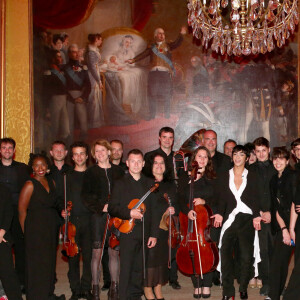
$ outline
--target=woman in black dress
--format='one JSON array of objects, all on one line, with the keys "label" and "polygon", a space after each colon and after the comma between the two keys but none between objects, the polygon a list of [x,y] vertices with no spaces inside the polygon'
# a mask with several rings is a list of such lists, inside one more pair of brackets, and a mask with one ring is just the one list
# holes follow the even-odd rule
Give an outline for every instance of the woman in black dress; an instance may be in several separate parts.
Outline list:
[{"label": "woman in black dress", "polygon": [[[213,186],[213,181],[216,175],[214,171],[211,157],[209,152],[206,147],[201,146],[194,151],[190,162],[190,166],[197,161],[199,168],[194,184],[194,202],[194,206],[207,204],[212,207],[214,195]],[[179,199],[180,208],[183,213],[187,215],[190,220],[194,220],[195,211],[189,209],[188,207],[190,188],[190,172],[182,174],[182,175],[179,179],[178,195]],[[212,285],[213,276],[213,272],[210,272],[203,275],[203,280],[199,279],[199,287],[198,282],[197,277],[191,276],[194,288],[194,298],[210,298],[210,289]]]},{"label": "woman in black dress", "polygon": [[[270,188],[272,204],[272,228],[275,235],[275,239],[273,252],[270,267],[270,286],[269,297],[273,300],[279,300],[282,292],[284,288],[288,272],[288,267],[291,254],[293,249],[291,239],[295,240],[295,228],[298,227],[295,218],[293,224],[290,224],[290,216],[295,214],[294,204],[296,200],[298,180],[297,173],[289,168],[289,162],[290,152],[284,147],[277,147],[273,149],[272,159],[273,164],[278,173],[272,177],[270,184]],[[298,250],[296,256],[298,256]]]},{"label": "woman in black dress", "polygon": [[[91,268],[92,273],[93,295],[93,300],[99,300],[99,294],[100,266],[102,241],[104,233],[107,217],[107,208],[109,199],[114,181],[123,176],[124,172],[122,168],[110,163],[109,159],[111,152],[111,146],[108,141],[101,139],[94,142],[92,146],[91,153],[96,162],[96,164],[86,170],[83,180],[82,195],[84,203],[89,210],[93,213],[91,222],[92,226],[92,236],[93,244]],[[119,276],[119,252],[110,248],[108,249],[109,257],[109,269],[112,282],[108,297],[114,299],[117,295]]]},{"label": "woman in black dress", "polygon": [[[168,230],[161,229],[160,225],[158,240],[156,246],[152,248],[148,248],[147,253],[146,278],[144,285],[144,291],[146,299],[151,300],[155,299],[160,300],[164,299],[162,295],[162,286],[168,282],[168,260],[169,258],[168,253],[168,237],[169,233]],[[150,159],[150,165],[155,182],[159,183],[158,191],[156,194],[157,204],[156,202],[157,210],[157,217],[162,219],[164,215],[175,214],[176,198],[176,184],[170,177],[171,172],[166,169],[166,163],[165,159],[162,155],[155,153]],[[170,208],[167,200],[163,197],[166,192],[171,201],[172,205]],[[152,289],[152,288],[154,288],[155,297]]]},{"label": "woman in black dress", "polygon": [[64,295],[58,297],[53,294],[55,278],[56,258],[57,234],[57,221],[59,216],[59,212],[63,211],[62,203],[60,203],[55,191],[54,182],[46,176],[48,172],[49,160],[44,154],[31,154],[29,165],[33,170],[33,178],[26,182],[21,191],[18,205],[20,225],[24,233],[25,240],[26,286],[26,296],[27,300],[64,299]]}]

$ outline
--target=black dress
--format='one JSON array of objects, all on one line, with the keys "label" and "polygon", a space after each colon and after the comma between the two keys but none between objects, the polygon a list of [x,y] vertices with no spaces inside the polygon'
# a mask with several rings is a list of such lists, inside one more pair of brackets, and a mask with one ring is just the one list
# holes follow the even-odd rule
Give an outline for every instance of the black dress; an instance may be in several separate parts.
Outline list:
[{"label": "black dress", "polygon": [[[145,281],[144,286],[149,287],[153,287],[159,284],[164,285],[168,282],[169,278],[168,263],[169,256],[168,238],[169,232],[160,228],[157,243],[154,248],[147,248],[146,280]],[[167,202],[164,198],[164,193],[167,193],[171,200],[172,204],[176,212],[176,185],[174,181],[167,181],[165,182],[159,182],[159,186],[158,191],[155,196],[157,197],[156,214],[161,219],[166,210],[169,206]]]},{"label": "black dress", "polygon": [[26,282],[27,300],[43,300],[48,299],[52,292],[55,278],[56,257],[57,233],[58,206],[56,193],[53,181],[48,179],[49,193],[40,182],[32,178],[31,180],[34,188],[28,207],[27,214],[25,221],[24,231],[25,241],[26,271]]}]

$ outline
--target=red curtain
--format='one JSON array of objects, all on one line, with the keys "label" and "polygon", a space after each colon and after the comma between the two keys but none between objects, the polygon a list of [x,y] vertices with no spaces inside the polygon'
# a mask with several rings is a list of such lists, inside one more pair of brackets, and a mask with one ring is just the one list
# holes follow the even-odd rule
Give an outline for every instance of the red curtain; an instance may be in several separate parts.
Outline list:
[{"label": "red curtain", "polygon": [[152,1],[153,0],[142,0],[144,1],[138,0],[134,0],[133,2],[133,6],[132,17],[133,23],[132,27],[137,30],[141,31],[147,23],[152,13],[153,8]]},{"label": "red curtain", "polygon": [[[98,0],[33,0],[33,19],[34,25],[40,28],[55,29],[71,28],[85,21],[90,15],[97,1]],[[142,30],[148,21],[152,13],[152,0],[133,0],[132,15],[133,28],[139,31]]]},{"label": "red curtain", "polygon": [[33,0],[33,21],[34,25],[41,28],[54,29],[59,29],[70,28],[80,24],[86,20],[90,15],[97,1],[98,0],[37,0]]}]

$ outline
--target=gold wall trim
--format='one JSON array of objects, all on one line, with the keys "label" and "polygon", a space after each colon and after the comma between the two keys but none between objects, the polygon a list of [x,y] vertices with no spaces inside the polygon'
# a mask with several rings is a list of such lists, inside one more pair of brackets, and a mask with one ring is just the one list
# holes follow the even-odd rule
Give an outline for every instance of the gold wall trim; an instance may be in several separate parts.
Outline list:
[{"label": "gold wall trim", "polygon": [[0,50],[1,52],[0,63],[0,102],[0,133],[1,139],[4,135],[4,118],[5,100],[4,102],[5,96],[5,0],[1,0],[1,4],[0,19],[1,23],[0,26],[0,35],[1,33],[0,42]]},{"label": "gold wall trim", "polygon": [[32,96],[31,71],[31,45],[32,38],[31,33],[32,29],[31,22],[31,9],[30,0],[6,0],[5,7],[6,5],[5,28],[5,46],[6,50],[5,57],[5,100],[4,123],[4,135],[16,139],[16,160],[26,162],[28,162],[29,154],[32,149],[32,128],[31,123],[33,119],[31,103]]}]

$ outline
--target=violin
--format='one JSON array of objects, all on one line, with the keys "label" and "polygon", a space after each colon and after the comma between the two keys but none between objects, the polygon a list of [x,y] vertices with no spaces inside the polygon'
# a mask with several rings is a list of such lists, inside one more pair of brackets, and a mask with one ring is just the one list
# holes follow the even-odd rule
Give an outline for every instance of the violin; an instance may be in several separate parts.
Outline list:
[{"label": "violin", "polygon": [[76,232],[76,228],[75,225],[70,222],[69,221],[69,216],[68,212],[70,212],[72,208],[72,203],[70,200],[67,204],[67,207],[65,204],[65,210],[67,213],[67,215],[65,219],[65,223],[62,227],[63,240],[62,251],[63,255],[70,257],[72,257],[76,256],[79,252],[78,246],[77,245],[75,241]]},{"label": "violin", "polygon": [[219,261],[219,256],[217,247],[210,237],[210,228],[212,224],[211,220],[212,212],[211,208],[207,204],[194,206],[193,199],[194,201],[194,181],[197,177],[198,168],[198,163],[193,166],[190,178],[190,186],[189,205],[190,209],[195,211],[197,216],[195,221],[191,221],[184,213],[180,213],[181,234],[183,239],[177,252],[176,259],[179,270],[184,274],[188,276],[192,275],[199,276],[199,274],[203,280],[203,275],[216,269]]},{"label": "violin", "polygon": [[[180,243],[181,239],[180,233],[178,230],[179,226],[178,225],[180,224],[176,224],[175,218],[169,213],[165,220],[166,226],[168,227],[169,231],[168,243],[169,249],[169,254],[168,267],[171,268],[171,249],[177,248]],[[171,200],[167,193],[164,194],[164,198],[168,203],[169,207],[173,206],[172,205]]]},{"label": "violin", "polygon": [[[142,196],[141,199],[135,199],[131,200],[127,207],[130,209],[140,209],[141,214],[144,214],[146,210],[146,207],[144,203],[143,203],[149,195],[157,189],[159,185],[157,182],[153,187]],[[131,233],[135,225],[135,219],[133,218],[128,219],[130,220],[123,220],[119,218],[115,217],[114,219],[113,217],[113,224],[116,229],[117,229],[122,233],[127,233],[125,234]]]},{"label": "violin", "polygon": [[120,241],[119,240],[120,232],[114,226],[113,222],[113,218],[111,218],[109,222],[108,227],[111,233],[110,237],[109,238],[109,246],[110,248],[115,250],[119,250]]}]

